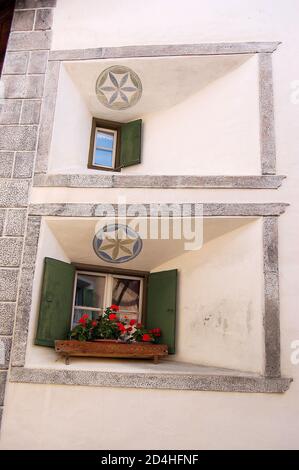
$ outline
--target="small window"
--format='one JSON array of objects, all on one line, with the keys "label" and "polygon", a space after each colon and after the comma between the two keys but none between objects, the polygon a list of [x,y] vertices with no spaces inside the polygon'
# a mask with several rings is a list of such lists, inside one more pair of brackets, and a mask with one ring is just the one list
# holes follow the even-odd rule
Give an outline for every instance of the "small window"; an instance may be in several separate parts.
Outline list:
[{"label": "small window", "polygon": [[115,168],[115,162],[117,139],[117,130],[110,130],[102,128],[97,127],[96,130],[94,146],[93,163],[94,166],[105,167],[111,169]]},{"label": "small window", "polygon": [[144,279],[140,277],[84,271],[77,271],[75,277],[73,309],[71,328],[77,325],[83,314],[88,314],[91,319],[96,319],[103,314],[106,307],[116,303],[120,308],[120,313],[119,317],[122,321],[125,316],[130,319],[134,319],[141,322],[143,304],[142,303]]},{"label": "small window", "polygon": [[123,123],[101,120],[93,117],[92,125],[88,165],[88,168],[102,170],[110,170],[119,171],[125,167],[135,165],[141,163],[141,120],[132,121],[128,123]]}]

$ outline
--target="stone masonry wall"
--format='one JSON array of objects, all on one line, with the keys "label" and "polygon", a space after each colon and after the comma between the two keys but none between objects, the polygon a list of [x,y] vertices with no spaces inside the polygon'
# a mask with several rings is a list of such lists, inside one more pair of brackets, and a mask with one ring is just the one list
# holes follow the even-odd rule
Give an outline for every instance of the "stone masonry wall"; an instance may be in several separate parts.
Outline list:
[{"label": "stone masonry wall", "polygon": [[10,354],[14,325],[15,314],[18,295],[20,268],[22,264],[24,237],[27,221],[28,196],[32,180],[38,137],[45,76],[51,39],[51,30],[53,15],[56,0],[16,0],[14,15],[0,83],[0,233],[0,427],[4,402],[5,388],[10,358]]}]

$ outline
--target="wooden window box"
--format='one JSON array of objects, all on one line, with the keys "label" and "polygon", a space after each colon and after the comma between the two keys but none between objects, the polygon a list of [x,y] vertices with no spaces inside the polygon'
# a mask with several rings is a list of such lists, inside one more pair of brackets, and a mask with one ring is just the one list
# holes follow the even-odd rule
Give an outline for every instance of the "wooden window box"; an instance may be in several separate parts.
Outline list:
[{"label": "wooden window box", "polygon": [[112,358],[153,359],[155,364],[157,364],[159,359],[168,355],[168,347],[164,344],[156,344],[139,342],[131,343],[127,343],[111,340],[82,341],[72,340],[55,340],[55,351],[65,357],[65,363],[69,365],[69,357],[107,357]]}]

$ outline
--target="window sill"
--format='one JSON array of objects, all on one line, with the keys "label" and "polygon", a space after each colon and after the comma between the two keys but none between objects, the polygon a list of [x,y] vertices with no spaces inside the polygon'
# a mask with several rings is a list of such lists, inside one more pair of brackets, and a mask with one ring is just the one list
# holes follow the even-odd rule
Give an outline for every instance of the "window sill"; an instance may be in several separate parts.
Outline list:
[{"label": "window sill", "polygon": [[77,188],[81,187],[88,188],[149,188],[168,189],[177,188],[230,189],[276,189],[280,187],[285,176],[279,175],[246,175],[234,176],[218,175],[213,176],[181,175],[122,175],[116,174],[112,175],[80,174],[36,174],[34,178],[34,187],[68,187]]},{"label": "window sill", "polygon": [[162,389],[204,391],[259,393],[282,393],[288,390],[292,379],[283,377],[269,378],[256,374],[224,369],[200,366],[172,361],[165,361],[156,365],[147,361],[124,360],[116,362],[112,360],[99,361],[93,360],[83,362],[74,357],[70,365],[56,362],[54,366],[38,368],[28,367],[11,367],[10,382],[46,384],[74,385],[108,387],[155,389]]}]

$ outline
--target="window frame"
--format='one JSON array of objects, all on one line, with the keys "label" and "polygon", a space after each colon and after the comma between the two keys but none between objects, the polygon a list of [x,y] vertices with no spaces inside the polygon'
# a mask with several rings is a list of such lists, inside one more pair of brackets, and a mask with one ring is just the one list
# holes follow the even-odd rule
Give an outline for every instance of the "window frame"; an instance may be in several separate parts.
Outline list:
[{"label": "window frame", "polygon": [[[92,118],[92,122],[90,142],[89,151],[88,163],[87,167],[90,169],[93,169],[109,171],[120,171],[120,155],[121,133],[121,129],[122,123],[112,121],[104,120],[97,118]],[[111,167],[100,165],[96,165],[94,162],[94,156],[96,145],[96,134],[98,128],[104,131],[113,131],[116,136],[116,142],[113,163]]]},{"label": "window frame", "polygon": [[[74,279],[73,292],[73,298],[71,318],[71,329],[73,327],[74,310],[79,307],[77,306],[75,306],[76,292],[76,286],[78,274],[93,275],[106,278],[104,297],[104,306],[103,311],[107,306],[111,305],[112,299],[112,286],[114,277],[140,280],[139,312],[138,321],[144,323],[146,319],[146,306],[147,292],[148,278],[150,273],[146,271],[139,271],[98,266],[90,265],[85,265],[72,263],[76,270]],[[101,308],[78,306],[84,310],[96,311],[101,312]]]},{"label": "window frame", "polygon": [[[96,127],[95,132],[94,144],[93,155],[93,161],[92,163],[94,167],[101,168],[110,169],[110,170],[115,168],[116,156],[116,149],[118,142],[118,132],[119,131],[101,127]],[[97,149],[107,151],[112,153],[112,162],[111,166],[100,165],[96,163],[95,162],[96,155],[96,150],[99,150]],[[113,144],[112,149],[110,149],[103,147],[97,147],[97,133],[100,132],[103,134],[113,134]]]}]

